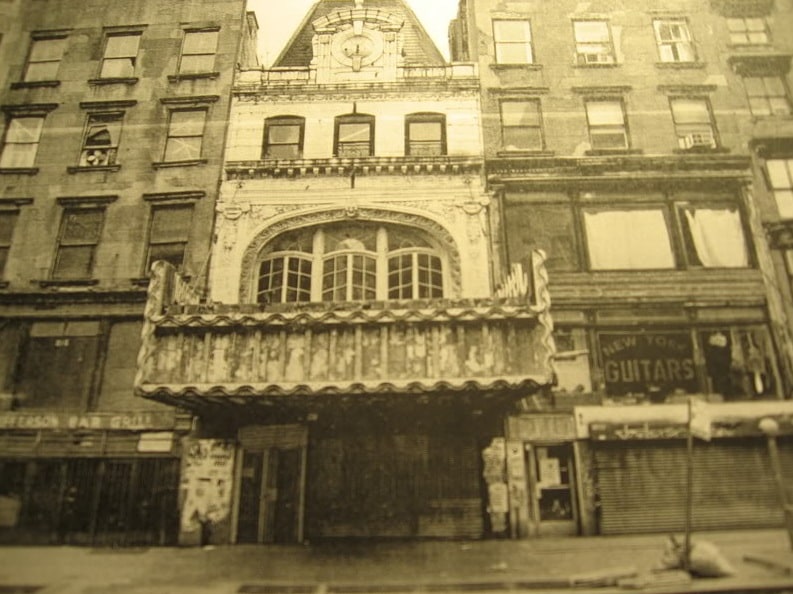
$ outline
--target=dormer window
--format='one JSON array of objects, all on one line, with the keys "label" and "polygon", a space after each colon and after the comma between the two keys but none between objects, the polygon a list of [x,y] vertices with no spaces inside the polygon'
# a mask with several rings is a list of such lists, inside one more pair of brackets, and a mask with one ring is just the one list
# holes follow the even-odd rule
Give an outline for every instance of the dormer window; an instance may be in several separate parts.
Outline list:
[{"label": "dormer window", "polygon": [[343,158],[368,157],[374,155],[374,116],[362,114],[350,114],[337,117],[335,121],[335,131],[334,156]]}]

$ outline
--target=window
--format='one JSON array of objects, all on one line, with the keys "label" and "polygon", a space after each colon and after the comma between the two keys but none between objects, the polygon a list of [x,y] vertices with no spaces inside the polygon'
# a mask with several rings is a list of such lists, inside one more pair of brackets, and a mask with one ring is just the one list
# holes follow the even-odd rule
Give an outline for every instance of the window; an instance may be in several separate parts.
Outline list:
[{"label": "window", "polygon": [[766,161],[766,166],[770,187],[774,195],[779,212],[781,218],[793,218],[793,158],[789,159],[770,159]]},{"label": "window", "polygon": [[680,215],[687,265],[709,268],[737,268],[749,266],[749,256],[740,215],[738,208],[712,208],[696,207],[687,205],[680,208]]},{"label": "window", "polygon": [[298,159],[302,157],[305,122],[303,118],[294,116],[284,116],[267,119],[265,123],[265,141],[263,155],[263,159]]},{"label": "window", "polygon": [[64,410],[85,410],[88,403],[100,340],[100,324],[95,321],[61,321],[57,322],[36,322],[32,324],[29,337],[24,347],[18,376],[14,391],[20,408],[27,409],[54,408]]},{"label": "window", "polygon": [[185,33],[179,69],[180,74],[208,73],[212,71],[214,67],[216,50],[218,41],[218,30],[211,31],[186,31]]},{"label": "window", "polygon": [[0,160],[0,168],[31,168],[34,164],[39,143],[44,120],[43,116],[12,116],[8,123]]},{"label": "window", "polygon": [[727,25],[731,44],[742,44],[746,45],[765,44],[769,44],[769,34],[766,22],[764,18],[727,18]]},{"label": "window", "polygon": [[530,21],[525,20],[493,20],[496,64],[530,64],[534,62]]},{"label": "window", "polygon": [[202,108],[194,109],[173,110],[170,114],[170,119],[164,157],[164,161],[169,162],[192,161],[200,159],[203,135],[207,110]]},{"label": "window", "polygon": [[116,164],[118,148],[123,116],[121,113],[89,115],[84,135],[79,164],[82,167],[92,167],[111,166]]},{"label": "window", "polygon": [[178,269],[183,267],[187,244],[191,227],[193,209],[192,205],[163,205],[161,206],[153,206],[149,230],[149,240],[145,271],[149,271],[153,263],[160,260],[168,262]]},{"label": "window", "polygon": [[717,143],[708,103],[706,99],[688,98],[672,98],[670,102],[674,125],[679,148],[684,149],[707,148],[715,148]]},{"label": "window", "polygon": [[675,267],[675,263],[664,211],[659,209],[592,211],[584,211],[584,220],[590,264],[592,270],[649,269],[670,269]]},{"label": "window", "polygon": [[129,78],[134,77],[139,44],[141,33],[126,33],[124,34],[111,34],[107,36],[103,58],[100,73],[100,78]]},{"label": "window", "polygon": [[542,249],[547,255],[545,266],[550,271],[575,271],[580,269],[577,245],[577,234],[575,228],[573,211],[569,204],[553,204],[519,203],[508,202],[505,206],[505,215],[504,219],[509,257],[512,263],[530,261],[534,249]]},{"label": "window", "polygon": [[666,19],[664,20],[654,20],[654,26],[655,34],[660,56],[661,62],[692,62],[696,60],[696,56],[692,39],[686,19]]},{"label": "window", "polygon": [[791,113],[790,103],[783,78],[778,76],[747,76],[743,78],[751,111],[753,116],[787,115]]},{"label": "window", "polygon": [[776,378],[773,362],[774,352],[767,332],[760,328],[731,328],[727,327],[703,331],[698,334],[703,345],[703,354],[705,361],[707,392],[721,394],[726,401],[751,399],[775,394]]},{"label": "window", "polygon": [[405,135],[406,141],[405,154],[413,156],[438,156],[446,154],[446,133],[445,116],[441,114],[431,114],[411,114],[406,117],[405,126],[406,130]]},{"label": "window", "polygon": [[586,100],[586,110],[589,128],[589,133],[592,149],[628,149],[628,139],[622,100]]},{"label": "window", "polygon": [[359,114],[351,114],[337,117],[335,123],[335,132],[336,136],[334,156],[341,157],[366,157],[374,154],[374,116]]},{"label": "window", "polygon": [[89,279],[93,270],[96,249],[99,241],[104,217],[104,209],[96,208],[69,208],[64,211],[58,242],[58,246],[52,276],[55,280]]},{"label": "window", "polygon": [[577,63],[583,65],[614,64],[614,58],[608,22],[604,21],[573,21],[576,46]]},{"label": "window", "polygon": [[536,99],[501,102],[502,144],[505,150],[543,150],[543,138],[540,109],[540,101]]},{"label": "window", "polygon": [[59,67],[66,45],[66,38],[60,37],[58,38],[45,38],[33,39],[24,75],[24,82],[49,81],[57,80],[57,74]]},{"label": "window", "polygon": [[17,212],[0,211],[0,278],[2,278],[8,258],[9,251],[12,241],[14,227],[17,219]]},{"label": "window", "polygon": [[443,296],[443,266],[440,254],[422,234],[411,229],[392,226],[386,227],[362,223],[344,223],[299,230],[282,235],[266,248],[260,261],[256,293],[257,301],[268,303],[322,301],[344,301],[439,298]]}]

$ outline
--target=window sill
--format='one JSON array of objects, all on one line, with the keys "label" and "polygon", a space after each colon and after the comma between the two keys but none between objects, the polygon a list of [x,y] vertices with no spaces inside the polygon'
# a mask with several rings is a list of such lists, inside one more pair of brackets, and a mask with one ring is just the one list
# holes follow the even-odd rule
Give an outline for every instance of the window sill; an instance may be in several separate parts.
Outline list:
[{"label": "window sill", "polygon": [[542,150],[518,149],[514,150],[504,149],[506,150],[501,150],[496,153],[498,157],[508,157],[512,156],[519,157],[552,157],[555,155],[555,151]]},{"label": "window sill", "polygon": [[590,64],[574,63],[573,68],[589,69],[593,69],[614,68],[621,66],[621,63],[613,62],[609,63],[588,63]]},{"label": "window sill", "polygon": [[665,69],[705,69],[705,63],[697,61],[687,62],[680,62],[658,62],[655,64],[656,68]]},{"label": "window sill", "polygon": [[726,154],[730,152],[730,149],[725,147],[693,147],[688,149],[674,149],[674,153],[679,155],[692,154]]},{"label": "window sill", "polygon": [[93,286],[99,284],[99,281],[95,279],[49,279],[45,280],[35,280],[30,283],[37,284],[42,288],[57,287],[63,287],[76,286],[80,287],[85,286]]},{"label": "window sill", "polygon": [[585,156],[600,156],[623,155],[639,155],[643,153],[642,149],[593,149],[585,151]]},{"label": "window sill", "polygon": [[727,48],[731,50],[736,50],[757,51],[766,52],[773,51],[773,44],[769,42],[763,43],[750,43],[731,43],[727,44]]},{"label": "window sill", "polygon": [[10,89],[46,88],[47,87],[57,87],[61,85],[61,82],[58,80],[47,80],[45,81],[20,81],[12,83],[11,82]]},{"label": "window sill", "polygon": [[39,167],[32,167],[30,168],[0,168],[0,175],[36,175],[39,171]]},{"label": "window sill", "polygon": [[530,63],[511,63],[507,64],[501,63],[490,64],[491,69],[496,71],[503,70],[518,70],[522,69],[529,70],[542,70],[543,68],[542,64]]},{"label": "window sill", "polygon": [[67,167],[67,172],[71,174],[87,172],[106,171],[119,171],[121,167],[120,163],[115,165],[93,166],[71,166]]},{"label": "window sill", "polygon": [[168,75],[169,82],[176,83],[185,80],[214,79],[216,79],[220,76],[220,72],[205,72],[203,73],[189,73],[172,75]]},{"label": "window sill", "polygon": [[133,85],[138,83],[139,79],[138,77],[119,77],[117,78],[105,78],[89,79],[88,83],[92,85],[105,85],[120,84]]},{"label": "window sill", "polygon": [[207,159],[196,159],[194,160],[177,161],[165,162],[156,162],[152,163],[153,168],[157,169],[164,168],[205,165],[208,162]]}]

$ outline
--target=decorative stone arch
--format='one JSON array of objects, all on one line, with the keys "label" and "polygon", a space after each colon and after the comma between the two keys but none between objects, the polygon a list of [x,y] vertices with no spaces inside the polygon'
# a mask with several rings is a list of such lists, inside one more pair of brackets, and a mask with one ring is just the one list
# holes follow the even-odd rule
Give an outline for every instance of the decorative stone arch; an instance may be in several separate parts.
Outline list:
[{"label": "decorative stone arch", "polygon": [[449,269],[448,276],[452,296],[461,296],[461,260],[456,241],[445,227],[439,223],[422,215],[374,208],[338,208],[320,211],[297,213],[269,225],[258,233],[245,249],[242,256],[239,295],[241,303],[252,302],[254,296],[252,292],[253,280],[257,272],[258,257],[263,248],[280,234],[296,229],[343,221],[362,221],[406,226],[424,231],[435,241],[444,252]]}]

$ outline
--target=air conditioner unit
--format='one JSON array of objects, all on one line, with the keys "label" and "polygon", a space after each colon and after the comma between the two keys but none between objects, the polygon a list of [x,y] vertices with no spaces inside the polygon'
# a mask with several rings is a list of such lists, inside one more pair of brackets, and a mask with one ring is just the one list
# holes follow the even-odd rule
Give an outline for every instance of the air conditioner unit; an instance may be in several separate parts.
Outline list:
[{"label": "air conditioner unit", "polygon": [[614,59],[612,55],[607,53],[582,53],[578,55],[578,60],[580,64],[610,64],[614,63]]},{"label": "air conditioner unit", "polygon": [[112,164],[112,154],[110,149],[86,149],[83,153],[82,165],[95,167],[108,165]]},{"label": "air conditioner unit", "polygon": [[683,144],[686,149],[698,147],[706,147],[715,148],[716,144],[714,136],[712,132],[702,132],[698,133],[694,133],[688,134],[683,137]]}]

